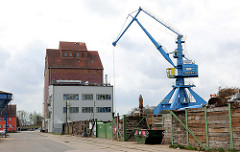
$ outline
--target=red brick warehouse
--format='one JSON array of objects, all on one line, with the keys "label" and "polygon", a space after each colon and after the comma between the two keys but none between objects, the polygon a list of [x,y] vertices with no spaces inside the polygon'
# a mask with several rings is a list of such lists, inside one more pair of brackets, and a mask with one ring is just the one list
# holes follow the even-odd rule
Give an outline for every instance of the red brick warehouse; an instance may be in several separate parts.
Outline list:
[{"label": "red brick warehouse", "polygon": [[85,43],[81,42],[66,42],[60,41],[59,48],[60,49],[47,49],[46,51],[45,66],[45,70],[44,77],[45,75],[44,94],[44,118],[47,119],[48,117],[48,109],[47,104],[49,89],[48,85],[54,84],[59,80],[81,80],[82,83],[87,82],[87,83],[91,83],[102,84],[103,82],[103,66],[101,62],[101,60],[97,51],[88,51]]}]

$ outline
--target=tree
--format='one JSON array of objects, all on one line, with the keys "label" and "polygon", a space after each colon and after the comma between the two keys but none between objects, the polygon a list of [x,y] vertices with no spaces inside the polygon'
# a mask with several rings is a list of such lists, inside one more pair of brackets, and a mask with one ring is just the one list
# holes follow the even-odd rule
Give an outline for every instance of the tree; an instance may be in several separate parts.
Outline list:
[{"label": "tree", "polygon": [[31,125],[34,125],[41,126],[42,121],[42,117],[41,114],[34,111],[33,113],[29,113],[23,110],[17,112],[17,117],[18,123],[20,127]]},{"label": "tree", "polygon": [[36,113],[35,111],[29,115],[32,116],[30,118],[32,126],[33,125],[41,125],[42,121],[42,117],[40,113]]},{"label": "tree", "polygon": [[[144,116],[145,116],[149,114],[153,114],[153,112],[155,108],[155,106],[151,106],[147,105],[144,107],[143,106],[143,110]],[[134,113],[137,112],[138,114],[139,110],[139,107],[135,107],[131,109],[132,110],[128,112],[129,117],[130,116],[134,116]]]},{"label": "tree", "polygon": [[20,126],[24,126],[28,125],[29,119],[29,115],[28,117],[29,114],[23,110],[19,111],[17,111],[17,116],[19,123]]}]

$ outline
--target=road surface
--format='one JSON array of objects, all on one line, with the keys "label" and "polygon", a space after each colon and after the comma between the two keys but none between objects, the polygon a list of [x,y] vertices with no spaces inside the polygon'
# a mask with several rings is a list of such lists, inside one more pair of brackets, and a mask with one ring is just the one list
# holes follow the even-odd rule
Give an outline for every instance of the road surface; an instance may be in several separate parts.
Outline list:
[{"label": "road surface", "polygon": [[172,149],[168,148],[168,145],[154,145],[138,144],[135,142],[125,142],[106,139],[80,137],[64,135],[55,135],[47,133],[33,132],[22,132],[18,133],[12,133],[6,138],[0,138],[0,151],[3,152],[185,152],[183,151],[191,152],[195,151],[176,149]]}]

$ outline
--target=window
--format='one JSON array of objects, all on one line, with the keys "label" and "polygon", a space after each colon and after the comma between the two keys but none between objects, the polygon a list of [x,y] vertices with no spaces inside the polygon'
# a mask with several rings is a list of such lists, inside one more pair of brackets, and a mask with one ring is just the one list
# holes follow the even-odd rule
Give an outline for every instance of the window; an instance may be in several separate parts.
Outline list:
[{"label": "window", "polygon": [[10,121],[13,119],[9,118],[9,122]]},{"label": "window", "polygon": [[79,107],[70,107],[70,113],[79,113]]},{"label": "window", "polygon": [[82,113],[93,113],[93,107],[82,107]]},{"label": "window", "polygon": [[111,100],[111,95],[109,94],[97,94],[96,97],[97,100]]},{"label": "window", "polygon": [[5,123],[3,126],[4,130],[6,127]]},{"label": "window", "polygon": [[97,112],[100,113],[104,113],[111,112],[111,107],[97,107]]},{"label": "window", "polygon": [[93,94],[82,94],[82,100],[93,100]]},{"label": "window", "polygon": [[1,129],[1,125],[0,123],[0,127]]},{"label": "window", "polygon": [[77,57],[80,57],[80,54],[81,53],[77,52]]},{"label": "window", "polygon": [[72,53],[70,51],[69,56],[73,57],[72,56]]},{"label": "window", "polygon": [[67,52],[65,52],[64,54],[65,58],[67,56]]},{"label": "window", "polygon": [[[79,107],[70,107],[69,112],[72,113],[79,113]],[[63,107],[63,113],[66,113],[67,109],[66,111],[66,107]]]},{"label": "window", "polygon": [[77,94],[63,94],[63,100],[79,100],[79,95]]},{"label": "window", "polygon": [[10,124],[9,123],[9,128],[13,128],[14,127]]}]

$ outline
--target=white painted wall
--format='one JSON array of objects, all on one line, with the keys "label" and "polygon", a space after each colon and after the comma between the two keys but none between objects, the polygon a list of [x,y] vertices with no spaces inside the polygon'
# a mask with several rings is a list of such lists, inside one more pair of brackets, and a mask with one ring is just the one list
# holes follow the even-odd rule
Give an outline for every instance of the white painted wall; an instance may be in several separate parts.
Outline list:
[{"label": "white painted wall", "polygon": [[[57,132],[62,131],[62,126],[66,121],[66,113],[63,112],[63,107],[66,107],[66,100],[63,99],[63,94],[79,94],[79,100],[70,100],[70,107],[79,107],[79,113],[70,113],[70,121],[76,121],[93,119],[93,113],[82,113],[82,107],[94,107],[94,100],[96,105],[94,109],[94,119],[100,120],[103,121],[112,121],[112,112],[106,113],[96,113],[96,107],[111,107],[111,111],[113,111],[113,87],[111,86],[50,86],[51,94],[49,91],[49,97],[52,93],[52,99],[51,106],[49,106],[49,110],[53,111],[52,112],[51,114],[50,123],[53,125],[49,125],[49,132]],[[111,100],[96,100],[96,94],[111,94]],[[93,100],[82,100],[82,94],[93,94]]]}]

